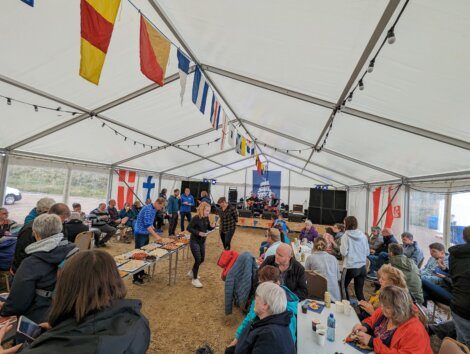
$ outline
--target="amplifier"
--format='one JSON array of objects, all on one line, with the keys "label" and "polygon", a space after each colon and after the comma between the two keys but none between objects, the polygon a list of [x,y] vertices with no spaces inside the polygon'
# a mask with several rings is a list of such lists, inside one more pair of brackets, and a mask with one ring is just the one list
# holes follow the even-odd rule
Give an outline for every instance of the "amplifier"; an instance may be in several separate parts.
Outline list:
[{"label": "amplifier", "polygon": [[239,217],[252,218],[253,216],[253,214],[251,210],[238,210],[238,213]]},{"label": "amplifier", "polygon": [[304,214],[298,213],[289,213],[288,217],[288,221],[291,222],[296,222],[300,223],[304,221],[306,218]]}]

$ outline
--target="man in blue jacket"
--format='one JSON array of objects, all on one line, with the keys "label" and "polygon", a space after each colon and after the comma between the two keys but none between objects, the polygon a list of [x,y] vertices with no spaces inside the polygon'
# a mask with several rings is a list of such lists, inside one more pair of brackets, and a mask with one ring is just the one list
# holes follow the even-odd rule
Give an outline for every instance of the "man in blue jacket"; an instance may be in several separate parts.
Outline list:
[{"label": "man in blue jacket", "polygon": [[175,189],[172,195],[168,198],[167,212],[170,217],[169,224],[169,236],[174,236],[178,220],[179,200],[179,189]]},{"label": "man in blue jacket", "polygon": [[195,204],[194,197],[190,194],[190,190],[189,188],[185,188],[184,193],[181,197],[180,218],[181,216],[181,231],[185,231],[184,225],[184,221],[185,217],[187,218],[188,222],[188,224],[191,220],[191,207],[196,205]]}]

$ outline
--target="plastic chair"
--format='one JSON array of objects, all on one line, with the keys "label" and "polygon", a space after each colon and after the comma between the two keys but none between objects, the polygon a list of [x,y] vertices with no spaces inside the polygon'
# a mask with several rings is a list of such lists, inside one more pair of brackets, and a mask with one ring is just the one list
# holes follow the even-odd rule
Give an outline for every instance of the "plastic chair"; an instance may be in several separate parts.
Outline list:
[{"label": "plastic chair", "polygon": [[328,288],[327,279],[320,274],[314,271],[307,270],[305,271],[307,280],[307,286],[308,298],[314,298],[324,300],[324,295]]},{"label": "plastic chair", "polygon": [[442,344],[438,353],[439,354],[470,354],[470,350],[466,345],[455,340],[449,337],[446,337],[442,342]]},{"label": "plastic chair", "polygon": [[91,247],[93,236],[93,232],[89,231],[84,231],[86,232],[82,232],[77,235],[74,244],[78,247],[80,251],[88,250],[92,248]]}]

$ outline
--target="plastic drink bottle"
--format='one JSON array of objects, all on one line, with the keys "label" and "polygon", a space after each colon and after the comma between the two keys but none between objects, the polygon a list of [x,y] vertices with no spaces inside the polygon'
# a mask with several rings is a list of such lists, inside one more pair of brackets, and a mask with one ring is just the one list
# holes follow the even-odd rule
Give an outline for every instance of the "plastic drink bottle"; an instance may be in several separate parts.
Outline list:
[{"label": "plastic drink bottle", "polygon": [[335,331],[336,321],[332,312],[330,314],[327,321],[327,337],[328,341],[333,342],[335,339]]}]

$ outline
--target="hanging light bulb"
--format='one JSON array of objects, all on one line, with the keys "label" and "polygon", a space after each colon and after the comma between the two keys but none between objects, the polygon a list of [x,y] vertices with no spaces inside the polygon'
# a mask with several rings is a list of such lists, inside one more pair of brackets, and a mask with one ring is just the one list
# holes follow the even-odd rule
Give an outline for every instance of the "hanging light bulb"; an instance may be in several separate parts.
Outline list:
[{"label": "hanging light bulb", "polygon": [[38,106],[36,105],[34,105],[34,108],[35,112],[38,112]]},{"label": "hanging light bulb", "polygon": [[12,104],[12,102],[11,98],[7,98],[7,104],[10,105]]},{"label": "hanging light bulb", "polygon": [[353,97],[353,93],[351,92],[348,97],[347,99],[350,103],[351,102]]},{"label": "hanging light bulb", "polygon": [[374,69],[375,61],[375,59],[372,59],[369,64],[369,66],[367,70],[368,73],[372,73]]},{"label": "hanging light bulb", "polygon": [[135,146],[137,142],[135,140],[134,142],[134,146]]},{"label": "hanging light bulb", "polygon": [[118,133],[115,129],[114,133],[115,131],[115,135],[118,135]]},{"label": "hanging light bulb", "polygon": [[103,121],[102,125],[102,129],[105,125],[105,124]]},{"label": "hanging light bulb", "polygon": [[396,39],[394,32],[394,28],[392,26],[391,30],[390,28],[387,34],[387,40],[389,44],[391,44],[395,43]]},{"label": "hanging light bulb", "polygon": [[358,86],[361,91],[364,90],[364,84],[362,79],[360,80],[359,81]]},{"label": "hanging light bulb", "polygon": [[127,141],[127,137],[124,137],[124,141]]}]

